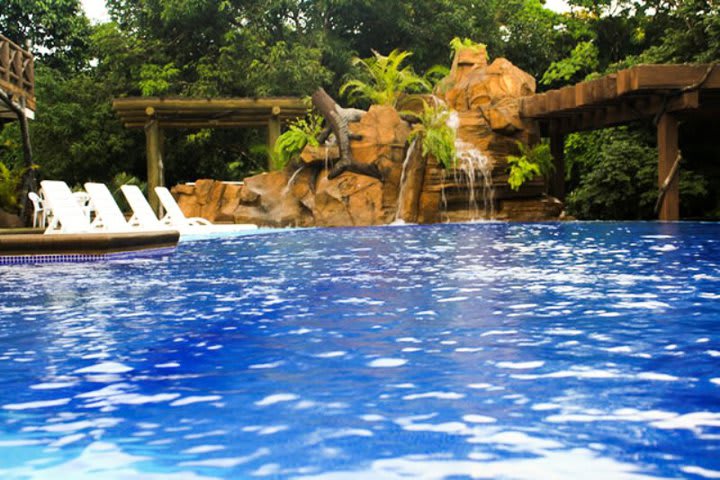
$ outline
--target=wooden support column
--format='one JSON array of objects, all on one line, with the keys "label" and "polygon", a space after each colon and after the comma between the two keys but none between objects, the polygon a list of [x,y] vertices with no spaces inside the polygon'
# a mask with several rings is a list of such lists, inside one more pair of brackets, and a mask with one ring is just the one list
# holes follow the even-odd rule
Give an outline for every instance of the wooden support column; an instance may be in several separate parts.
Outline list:
[{"label": "wooden support column", "polygon": [[163,153],[164,135],[162,129],[160,128],[156,119],[152,118],[145,124],[147,165],[147,179],[148,199],[154,211],[159,214],[161,213],[159,201],[154,189],[157,186],[164,186],[164,174]]},{"label": "wooden support column", "polygon": [[281,133],[281,121],[279,116],[281,112],[281,108],[275,105],[272,109],[272,114],[268,121],[268,171],[272,171],[274,166],[273,163],[272,158],[275,145]]},{"label": "wooden support column", "polygon": [[554,170],[551,176],[549,188],[549,194],[563,201],[565,200],[565,171],[564,148],[564,143],[565,137],[560,131],[560,126],[558,122],[553,122],[550,126],[550,148],[554,163]]},{"label": "wooden support column", "polygon": [[[678,122],[676,117],[666,113],[661,116],[657,128],[658,160],[658,182],[659,188],[662,188],[678,157],[679,150],[678,137]],[[679,172],[671,180],[665,192],[659,211],[659,219],[662,221],[674,221],[679,220]]]}]

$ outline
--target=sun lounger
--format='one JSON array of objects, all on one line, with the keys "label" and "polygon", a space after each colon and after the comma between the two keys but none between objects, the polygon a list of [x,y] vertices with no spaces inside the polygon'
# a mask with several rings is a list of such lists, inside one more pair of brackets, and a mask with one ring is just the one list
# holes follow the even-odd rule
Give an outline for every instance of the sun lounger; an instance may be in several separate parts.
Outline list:
[{"label": "sun lounger", "polygon": [[81,233],[96,232],[101,230],[90,223],[82,209],[78,204],[70,189],[65,182],[45,180],[41,182],[41,186],[47,205],[51,213],[51,218],[50,223],[45,232],[46,234],[59,233]]},{"label": "sun lounger", "polygon": [[89,182],[84,184],[85,189],[89,196],[95,212],[95,218],[92,223],[92,225],[105,231],[118,232],[129,231],[133,230],[126,220],[124,215],[118,206],[109,190],[105,184]]},{"label": "sun lounger", "polygon": [[250,224],[213,224],[206,219],[197,217],[187,218],[183,213],[177,203],[168,190],[164,187],[156,187],[155,191],[166,213],[161,222],[174,228],[180,230],[181,234],[196,233],[214,233],[237,232],[252,230],[256,230],[258,226]]},{"label": "sun lounger", "polygon": [[145,228],[161,229],[170,227],[159,221],[150,205],[145,198],[140,188],[135,185],[122,185],[121,190],[134,214],[128,222],[132,225],[138,225]]}]

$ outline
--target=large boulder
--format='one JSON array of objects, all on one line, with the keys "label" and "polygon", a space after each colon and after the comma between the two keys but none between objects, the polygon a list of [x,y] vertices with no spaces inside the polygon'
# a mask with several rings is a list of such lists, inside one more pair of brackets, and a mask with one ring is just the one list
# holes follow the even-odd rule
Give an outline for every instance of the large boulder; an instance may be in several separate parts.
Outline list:
[{"label": "large boulder", "polygon": [[436,92],[458,115],[458,135],[461,140],[474,146],[497,162],[504,162],[507,155],[517,152],[516,141],[531,142],[537,140],[537,134],[533,124],[520,118],[520,98],[535,93],[536,83],[533,77],[515,66],[505,58],[498,58],[488,65],[486,56],[478,53],[476,49],[461,49],[456,56],[453,69],[448,77],[440,83]]},{"label": "large boulder", "polygon": [[347,172],[331,180],[327,179],[327,175],[322,175],[318,183],[314,201],[313,215],[317,226],[358,226],[381,225],[389,223],[391,214],[383,206],[383,186],[381,181],[374,178],[353,173]]},{"label": "large boulder", "polygon": [[291,176],[287,170],[264,173],[252,177],[246,178],[243,191],[239,196],[241,202],[233,212],[235,223],[250,223],[265,226],[277,227],[298,226],[308,226],[313,224],[311,212],[292,194],[290,184]]}]

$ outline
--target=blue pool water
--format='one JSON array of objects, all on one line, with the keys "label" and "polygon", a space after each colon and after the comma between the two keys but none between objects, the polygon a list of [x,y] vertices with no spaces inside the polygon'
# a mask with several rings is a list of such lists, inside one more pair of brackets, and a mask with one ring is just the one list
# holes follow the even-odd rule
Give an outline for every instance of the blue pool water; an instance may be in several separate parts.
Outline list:
[{"label": "blue pool water", "polygon": [[103,263],[0,267],[0,479],[208,479],[212,478],[429,479],[451,478],[586,479],[720,478],[720,225],[634,223],[498,224],[480,224],[296,231],[187,243],[170,256]]}]

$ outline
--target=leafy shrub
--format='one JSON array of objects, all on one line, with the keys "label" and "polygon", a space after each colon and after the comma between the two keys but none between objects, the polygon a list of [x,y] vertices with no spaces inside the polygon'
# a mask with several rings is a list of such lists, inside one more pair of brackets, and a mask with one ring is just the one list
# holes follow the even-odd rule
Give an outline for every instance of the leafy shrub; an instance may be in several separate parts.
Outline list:
[{"label": "leafy shrub", "polygon": [[527,181],[541,175],[548,175],[554,168],[552,155],[548,143],[542,143],[531,148],[520,142],[516,142],[520,151],[520,156],[508,156],[509,174],[508,182],[511,188],[516,191]]},{"label": "leafy shrub", "polygon": [[7,211],[16,211],[18,206],[18,195],[22,182],[23,177],[27,169],[25,168],[11,168],[0,161],[0,209]]},{"label": "leafy shrub", "polygon": [[348,101],[356,103],[365,99],[375,104],[396,106],[403,93],[418,93],[430,91],[430,82],[416,74],[410,66],[401,67],[406,59],[411,56],[411,52],[396,49],[385,56],[373,50],[374,56],[366,59],[354,58],[352,63],[356,66],[360,66],[369,77],[368,82],[358,79],[347,81],[340,89],[341,96],[347,94]]},{"label": "leafy shrub", "polygon": [[416,117],[420,121],[415,126],[409,137],[411,141],[415,140],[418,136],[422,136],[422,152],[424,156],[433,155],[444,168],[454,168],[456,164],[456,151],[455,147],[456,135],[456,131],[447,124],[450,117],[450,112],[446,105],[440,102],[436,102],[431,105],[423,100],[423,111],[418,114],[410,112],[405,112]]},{"label": "leafy shrub", "polygon": [[[565,201],[568,213],[580,219],[656,219],[654,208],[657,198],[657,152],[654,135],[647,130],[627,127],[620,127],[568,136],[565,146],[566,170],[572,190]],[[706,179],[681,164],[680,173],[680,184],[681,206],[701,202],[708,192]]]},{"label": "leafy shrub", "polygon": [[458,51],[463,50],[471,50],[475,52],[481,52],[485,54],[487,60],[487,46],[482,43],[478,43],[468,38],[454,37],[449,44],[451,48],[451,57],[455,55]]},{"label": "leafy shrub", "polygon": [[319,146],[317,138],[322,131],[323,116],[308,111],[308,115],[304,118],[300,118],[290,123],[287,131],[279,136],[274,148],[273,163],[274,170],[283,168],[304,149],[306,145]]}]

